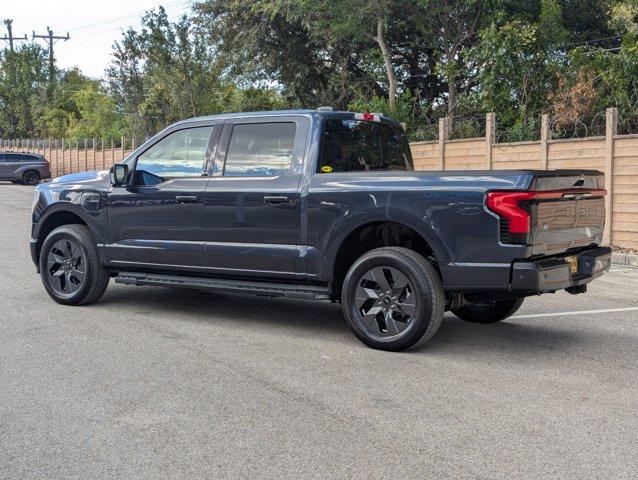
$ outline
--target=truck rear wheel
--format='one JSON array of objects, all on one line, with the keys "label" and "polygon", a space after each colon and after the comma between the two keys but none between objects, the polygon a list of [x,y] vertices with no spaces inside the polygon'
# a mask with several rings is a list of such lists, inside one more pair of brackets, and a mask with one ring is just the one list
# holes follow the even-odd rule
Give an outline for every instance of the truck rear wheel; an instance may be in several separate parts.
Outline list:
[{"label": "truck rear wheel", "polygon": [[468,303],[457,309],[452,309],[452,312],[458,317],[469,322],[487,324],[499,322],[511,316],[519,309],[525,299],[522,297],[512,299],[482,303]]},{"label": "truck rear wheel", "polygon": [[368,252],[355,261],[347,273],[342,290],[342,308],[346,319],[353,333],[364,343],[373,348],[394,351],[401,351],[425,342],[435,334],[441,324],[444,312],[445,302],[441,279],[434,266],[419,254],[409,249],[397,247],[385,247]]}]

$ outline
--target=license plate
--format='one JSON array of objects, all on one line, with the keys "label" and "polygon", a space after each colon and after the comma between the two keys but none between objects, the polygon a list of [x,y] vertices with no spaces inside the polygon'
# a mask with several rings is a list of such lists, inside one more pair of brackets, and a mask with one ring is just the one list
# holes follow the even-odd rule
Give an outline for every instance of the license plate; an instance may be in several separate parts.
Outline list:
[{"label": "license plate", "polygon": [[568,262],[570,274],[576,274],[578,271],[578,257],[576,256],[569,256],[564,259],[567,264]]}]

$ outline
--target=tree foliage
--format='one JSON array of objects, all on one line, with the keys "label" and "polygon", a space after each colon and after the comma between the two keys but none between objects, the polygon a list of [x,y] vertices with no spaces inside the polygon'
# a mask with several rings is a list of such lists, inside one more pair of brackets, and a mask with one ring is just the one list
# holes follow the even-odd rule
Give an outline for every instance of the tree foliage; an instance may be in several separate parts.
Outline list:
[{"label": "tree foliage", "polygon": [[405,123],[412,138],[431,138],[436,132],[436,118],[446,115],[454,117],[453,124],[492,111],[497,112],[498,128],[511,140],[532,138],[538,135],[538,116],[549,112],[558,126],[618,105],[622,116],[638,116],[638,0],[335,0],[330,2],[314,0],[195,0],[191,10],[172,22],[161,7],[143,14],[141,28],[124,31],[113,45],[113,57],[103,79],[86,78],[78,69],[57,72],[52,86],[47,83],[45,51],[33,44],[0,53],[0,137],[90,137],[117,138],[122,135],[146,137],[177,119],[231,111],[331,106],[342,109],[382,111]]}]

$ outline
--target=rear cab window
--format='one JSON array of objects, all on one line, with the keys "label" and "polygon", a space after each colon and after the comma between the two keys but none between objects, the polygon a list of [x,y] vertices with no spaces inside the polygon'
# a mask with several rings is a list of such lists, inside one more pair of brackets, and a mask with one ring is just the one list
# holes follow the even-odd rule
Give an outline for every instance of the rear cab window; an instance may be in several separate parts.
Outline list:
[{"label": "rear cab window", "polygon": [[324,121],[320,158],[318,164],[317,173],[349,172],[356,171],[408,171],[413,170],[413,162],[408,141],[402,128],[398,125],[390,123],[359,120],[350,118],[329,118]]}]

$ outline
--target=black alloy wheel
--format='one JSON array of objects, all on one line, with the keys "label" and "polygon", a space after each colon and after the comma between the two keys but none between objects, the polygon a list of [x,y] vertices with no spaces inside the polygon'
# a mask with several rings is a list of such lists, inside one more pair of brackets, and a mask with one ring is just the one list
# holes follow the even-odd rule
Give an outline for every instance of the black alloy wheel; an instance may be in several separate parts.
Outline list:
[{"label": "black alloy wheel", "polygon": [[441,279],[434,265],[417,252],[401,247],[384,247],[367,252],[354,262],[344,279],[341,296],[342,309],[349,326],[355,335],[364,343],[373,348],[394,351],[404,350],[418,345],[430,339],[438,329],[442,321],[445,305],[445,300]]},{"label": "black alloy wheel", "polygon": [[77,291],[82,285],[86,277],[86,260],[79,245],[74,240],[68,239],[61,239],[52,245],[48,252],[46,273],[49,278],[49,283],[56,292],[61,295],[70,295]]},{"label": "black alloy wheel", "polygon": [[524,297],[480,303],[465,303],[462,307],[450,310],[459,318],[469,322],[485,324],[495,323],[504,320],[514,314],[520,307],[524,301]]},{"label": "black alloy wheel", "polygon": [[23,177],[23,183],[26,185],[36,185],[38,184],[40,179],[38,174],[36,172],[30,171],[31,172],[26,172]]},{"label": "black alloy wheel", "polygon": [[71,224],[61,226],[53,230],[43,242],[39,252],[39,264],[41,277],[46,291],[56,302],[67,305],[83,305],[91,303],[99,299],[107,289],[111,273],[101,264],[94,238],[86,225]]},{"label": "black alloy wheel", "polygon": [[370,335],[385,338],[399,335],[409,328],[418,308],[418,301],[407,277],[397,269],[389,266],[377,266],[364,273],[357,282],[357,288],[355,294],[355,303],[357,311],[357,318],[363,328],[367,330]]}]

